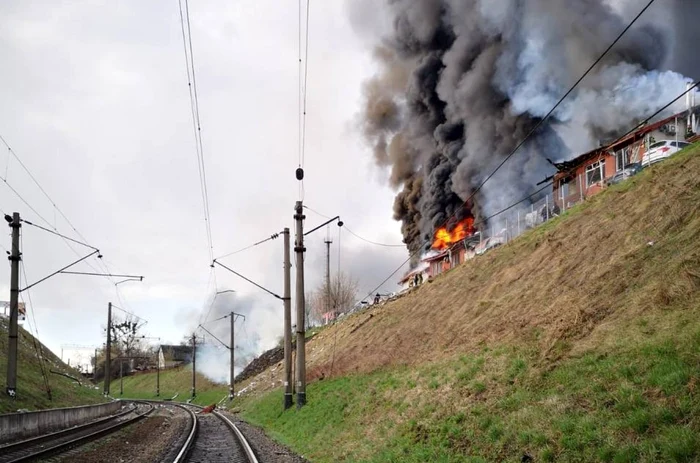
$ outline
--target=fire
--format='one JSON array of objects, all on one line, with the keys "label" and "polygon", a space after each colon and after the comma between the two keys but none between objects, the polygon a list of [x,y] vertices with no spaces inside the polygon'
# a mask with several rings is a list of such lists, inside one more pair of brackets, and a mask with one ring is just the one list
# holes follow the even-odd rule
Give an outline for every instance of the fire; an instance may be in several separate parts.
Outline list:
[{"label": "fire", "polygon": [[466,238],[473,233],[473,226],[474,222],[473,218],[467,218],[457,224],[451,232],[446,228],[441,228],[436,231],[434,241],[432,247],[433,249],[442,251],[449,248],[456,243]]}]

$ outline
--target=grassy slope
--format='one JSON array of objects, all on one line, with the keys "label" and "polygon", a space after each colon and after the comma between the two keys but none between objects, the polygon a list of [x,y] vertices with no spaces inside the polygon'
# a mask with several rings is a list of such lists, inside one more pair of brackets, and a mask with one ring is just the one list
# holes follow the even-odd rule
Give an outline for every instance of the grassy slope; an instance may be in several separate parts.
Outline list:
[{"label": "grassy slope", "polygon": [[79,378],[80,374],[66,365],[46,347],[42,346],[45,357],[47,361],[46,366],[53,400],[49,400],[44,383],[34,345],[34,338],[20,326],[18,370],[18,399],[10,400],[4,392],[7,363],[7,348],[8,342],[7,319],[0,319],[0,373],[3,379],[1,383],[3,389],[0,393],[0,413],[9,413],[21,409],[35,410],[40,409],[72,406],[104,402],[103,396],[88,381],[82,386],[67,378],[48,372],[50,370],[63,372],[75,377]]},{"label": "grassy slope", "polygon": [[[176,401],[186,401],[191,397],[192,375],[191,366],[162,371],[160,375],[160,398],[170,398],[178,394]],[[145,373],[124,378],[124,398],[156,399],[156,373]],[[198,373],[196,380],[197,396],[194,402],[201,405],[207,405],[218,402],[228,394],[228,386],[214,383]],[[111,383],[112,397],[119,397],[119,378]]]},{"label": "grassy slope", "polygon": [[538,461],[698,461],[700,455],[700,147],[696,146],[620,185],[614,187],[504,247],[457,268],[401,300],[368,313],[356,315],[318,335],[309,346],[309,373],[316,380],[308,388],[309,404],[300,411],[281,412],[282,395],[279,390],[247,399],[243,406],[243,417],[266,428],[276,437],[317,462],[354,461],[521,461],[526,454]]}]

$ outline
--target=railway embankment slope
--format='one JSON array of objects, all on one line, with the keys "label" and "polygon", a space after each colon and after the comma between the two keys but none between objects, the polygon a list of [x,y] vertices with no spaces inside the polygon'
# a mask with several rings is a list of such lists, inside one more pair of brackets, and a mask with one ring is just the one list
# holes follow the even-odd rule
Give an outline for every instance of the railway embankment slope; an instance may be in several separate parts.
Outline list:
[{"label": "railway embankment slope", "polygon": [[282,412],[281,365],[276,364],[251,381],[242,414],[314,461],[697,461],[700,454],[700,149],[697,145],[613,187],[503,247],[464,264],[398,300],[352,316],[318,334],[308,345],[308,406]]}]

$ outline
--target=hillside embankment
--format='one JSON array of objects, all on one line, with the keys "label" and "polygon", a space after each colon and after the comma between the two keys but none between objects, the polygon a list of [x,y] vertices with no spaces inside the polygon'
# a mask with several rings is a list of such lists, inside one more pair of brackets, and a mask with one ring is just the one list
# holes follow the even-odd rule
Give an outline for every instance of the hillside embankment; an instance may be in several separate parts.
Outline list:
[{"label": "hillside embankment", "polygon": [[[8,320],[0,317],[0,373],[3,379],[0,394],[0,413],[6,413],[15,412],[20,409],[35,410],[100,403],[105,401],[98,389],[88,380],[81,377],[79,372],[65,364],[52,352],[38,340],[20,326],[18,344],[17,387],[17,399],[10,399],[5,393],[5,377],[7,369],[8,327]],[[45,382],[39,358],[40,353],[45,358],[44,369],[47,378]],[[80,380],[80,384],[65,376],[60,374],[68,375]],[[50,389],[50,399],[48,389]]]},{"label": "hillside embankment", "polygon": [[600,194],[503,247],[464,264],[398,300],[352,316],[320,332],[307,346],[309,404],[300,411],[281,412],[282,367],[279,363],[249,381],[242,414],[314,461],[696,461],[700,456],[700,234],[700,147],[695,146]]}]

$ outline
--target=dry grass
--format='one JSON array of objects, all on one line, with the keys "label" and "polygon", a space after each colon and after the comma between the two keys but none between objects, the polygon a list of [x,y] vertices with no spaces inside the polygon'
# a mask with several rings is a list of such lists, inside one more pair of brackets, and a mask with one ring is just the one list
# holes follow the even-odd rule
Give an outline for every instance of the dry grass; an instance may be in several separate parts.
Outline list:
[{"label": "dry grass", "polygon": [[696,461],[700,453],[700,408],[697,394],[700,381],[700,181],[700,147],[693,148],[605,192],[504,247],[461,266],[399,300],[353,316],[319,333],[308,345],[309,403],[299,411],[281,412],[280,367],[252,380],[258,391],[277,390],[242,402],[243,415],[315,461],[423,462],[504,461],[612,461],[617,462]]},{"label": "dry grass", "polygon": [[[668,307],[697,306],[700,283],[700,177],[700,155],[685,153],[645,171],[630,181],[592,198],[588,202],[501,248],[462,265],[399,300],[353,316],[317,335],[308,345],[309,380],[358,372],[367,373],[387,366],[416,365],[448,359],[462,353],[475,353],[485,346],[496,344],[513,344],[540,351],[542,363],[553,362],[571,352],[579,352],[592,345],[614,341],[616,329],[636,317]],[[281,367],[274,372],[265,371],[257,389],[264,390],[281,383]]]}]

